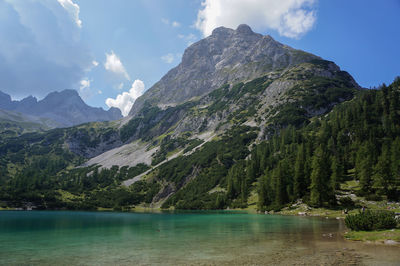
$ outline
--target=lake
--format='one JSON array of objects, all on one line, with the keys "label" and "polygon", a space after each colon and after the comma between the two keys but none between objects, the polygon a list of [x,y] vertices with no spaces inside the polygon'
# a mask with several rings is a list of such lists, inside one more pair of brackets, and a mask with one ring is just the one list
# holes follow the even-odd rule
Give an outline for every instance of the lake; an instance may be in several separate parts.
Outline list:
[{"label": "lake", "polygon": [[339,235],[345,230],[343,221],[318,218],[252,214],[241,212],[196,212],[150,213],[87,212],[63,211],[0,211],[0,265],[19,265],[23,264],[36,265],[147,265],[151,264],[178,265],[270,264],[355,264],[378,265],[400,265],[400,247],[348,242]]}]

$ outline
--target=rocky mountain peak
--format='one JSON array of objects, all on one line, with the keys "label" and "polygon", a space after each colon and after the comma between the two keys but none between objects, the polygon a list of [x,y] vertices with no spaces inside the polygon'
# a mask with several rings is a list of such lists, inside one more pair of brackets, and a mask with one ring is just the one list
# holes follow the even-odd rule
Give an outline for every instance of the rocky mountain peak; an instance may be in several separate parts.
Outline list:
[{"label": "rocky mountain peak", "polygon": [[0,92],[0,100],[4,100],[11,101],[11,96],[1,91]]},{"label": "rocky mountain peak", "polygon": [[240,24],[237,28],[236,30],[235,30],[221,26],[214,29],[212,32],[211,36],[216,37],[222,37],[230,35],[256,35],[261,37],[263,35],[255,33],[254,33],[252,29],[248,25],[244,24]]},{"label": "rocky mountain peak", "polygon": [[52,92],[46,96],[43,100],[40,101],[42,105],[45,105],[46,107],[50,106],[54,106],[54,107],[62,105],[72,105],[70,104],[82,106],[86,105],[79,95],[77,91],[75,90],[64,90],[60,92]]},{"label": "rocky mountain peak", "polygon": [[131,110],[130,115],[134,116],[140,111],[146,101],[150,102],[161,107],[178,104],[195,97],[204,95],[226,83],[238,82],[253,79],[259,77],[277,69],[284,69],[291,66],[319,58],[311,54],[288,47],[276,41],[270,36],[264,36],[258,33],[254,33],[248,25],[242,24],[235,30],[224,27],[219,27],[213,30],[211,35],[193,44],[186,49],[183,55],[181,63],[176,67],[172,69],[158,82],[153,86],[143,95],[137,99]]},{"label": "rocky mountain peak", "polygon": [[21,100],[21,102],[28,103],[37,103],[37,98],[31,95],[27,97],[26,97]]},{"label": "rocky mountain peak", "polygon": [[5,109],[10,107],[12,102],[11,97],[11,96],[7,94],[2,92],[1,90],[0,93],[0,108],[1,108]]},{"label": "rocky mountain peak", "polygon": [[113,120],[117,119],[122,118],[122,114],[120,109],[115,107],[111,107],[107,112],[111,115],[109,116],[112,116],[116,118],[111,120]]},{"label": "rocky mountain peak", "polygon": [[222,27],[218,27],[213,30],[211,36],[218,37],[222,37],[233,33],[234,31],[235,30],[231,29],[221,26]]},{"label": "rocky mountain peak", "polygon": [[254,34],[254,33],[251,28],[247,25],[246,24],[242,24],[237,27],[236,32],[239,34],[246,34],[244,35]]}]

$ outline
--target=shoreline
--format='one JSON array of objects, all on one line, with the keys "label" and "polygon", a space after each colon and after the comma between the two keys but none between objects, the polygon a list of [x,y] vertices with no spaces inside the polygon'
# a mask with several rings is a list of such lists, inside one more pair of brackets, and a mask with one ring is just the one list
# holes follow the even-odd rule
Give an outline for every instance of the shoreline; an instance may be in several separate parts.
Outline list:
[{"label": "shoreline", "polygon": [[374,244],[387,245],[396,246],[400,247],[400,228],[395,228],[397,229],[382,230],[374,231],[348,231],[343,234],[344,239],[348,241],[356,242],[360,242],[370,244]]}]

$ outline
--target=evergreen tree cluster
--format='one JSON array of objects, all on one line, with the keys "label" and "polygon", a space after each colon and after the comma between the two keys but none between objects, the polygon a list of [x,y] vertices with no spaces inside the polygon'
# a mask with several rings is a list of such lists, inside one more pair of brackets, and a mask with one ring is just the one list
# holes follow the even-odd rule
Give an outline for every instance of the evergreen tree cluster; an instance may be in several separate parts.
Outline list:
[{"label": "evergreen tree cluster", "polygon": [[288,203],[301,199],[313,206],[332,206],[336,204],[335,192],[343,181],[354,178],[359,181],[361,187],[360,195],[376,199],[384,196],[389,200],[400,200],[400,79],[398,78],[389,86],[384,85],[378,90],[369,90],[361,91],[353,100],[336,106],[333,111],[320,119],[316,119],[303,128],[297,129],[293,126],[289,126],[268,140],[258,145],[252,152],[245,171],[247,175],[241,175],[244,181],[248,175],[258,178],[259,209],[278,209]]}]

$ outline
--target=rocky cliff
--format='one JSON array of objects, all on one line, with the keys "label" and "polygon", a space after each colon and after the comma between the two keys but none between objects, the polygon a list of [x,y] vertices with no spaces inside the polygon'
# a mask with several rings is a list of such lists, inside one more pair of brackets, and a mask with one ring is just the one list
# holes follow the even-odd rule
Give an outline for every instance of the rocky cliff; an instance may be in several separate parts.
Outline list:
[{"label": "rocky cliff", "polygon": [[236,83],[242,81],[251,80],[274,70],[284,69],[297,64],[307,62],[314,59],[319,59],[319,57],[290,47],[282,44],[276,41],[269,35],[265,36],[253,32],[249,26],[245,25],[240,25],[236,30],[220,27],[215,29],[210,36],[193,44],[185,50],[182,58],[182,62],[176,67],[170,70],[165,76],[136,101],[130,113],[131,116],[136,115],[143,106],[144,102],[147,101],[157,105],[162,108],[175,105],[198,96],[202,96],[210,92],[226,83]]}]

